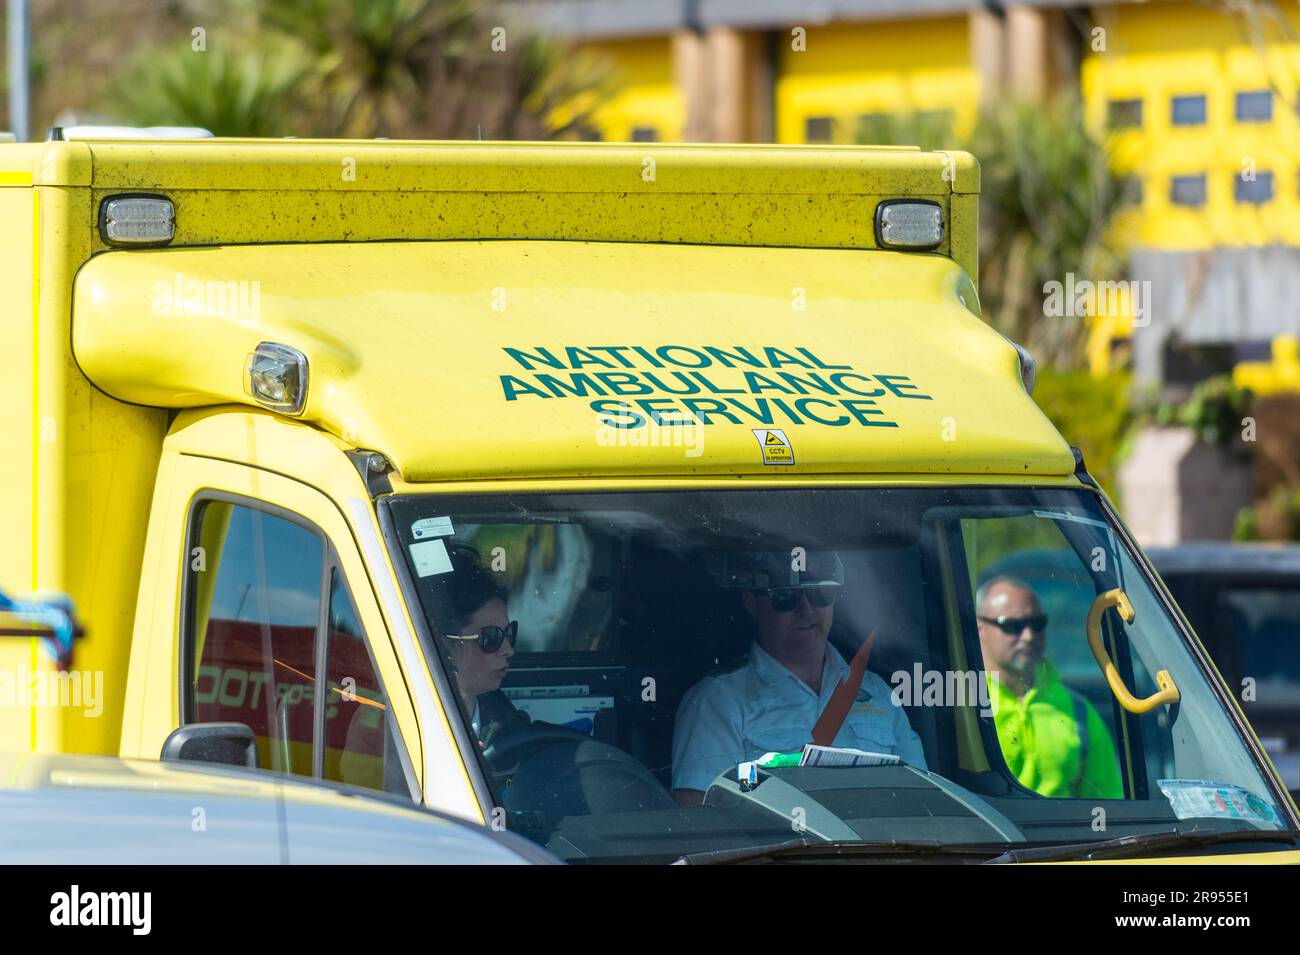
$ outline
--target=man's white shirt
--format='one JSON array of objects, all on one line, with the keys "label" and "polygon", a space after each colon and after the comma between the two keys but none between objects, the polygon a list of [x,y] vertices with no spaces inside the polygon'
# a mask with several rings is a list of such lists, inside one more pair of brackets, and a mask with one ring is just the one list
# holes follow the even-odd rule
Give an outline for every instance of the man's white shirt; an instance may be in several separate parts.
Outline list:
[{"label": "man's white shirt", "polygon": [[[706,790],[718,775],[743,761],[755,759],[768,752],[797,752],[811,740],[811,731],[837,686],[848,676],[849,668],[842,655],[827,643],[819,694],[755,643],[746,662],[729,672],[704,678],[687,692],[678,708],[673,739],[673,789]],[[888,684],[876,674],[867,672],[849,714],[832,744],[836,746],[896,755],[912,766],[927,768],[921,740],[911,728],[903,708],[894,704]]]}]

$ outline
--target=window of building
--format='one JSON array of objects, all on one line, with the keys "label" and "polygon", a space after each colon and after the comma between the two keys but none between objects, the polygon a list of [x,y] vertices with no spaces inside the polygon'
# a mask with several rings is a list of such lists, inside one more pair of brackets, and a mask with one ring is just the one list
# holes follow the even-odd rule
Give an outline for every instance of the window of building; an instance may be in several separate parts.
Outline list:
[{"label": "window of building", "polygon": [[1170,204],[1191,207],[1203,206],[1206,202],[1207,196],[1207,178],[1205,173],[1173,176],[1170,181]]},{"label": "window of building", "polygon": [[655,142],[659,141],[658,131],[655,127],[647,126],[637,126],[632,128],[631,137],[631,141],[636,142]]},{"label": "window of building", "polygon": [[1269,171],[1258,171],[1251,179],[1247,179],[1240,175],[1234,176],[1234,186],[1235,198],[1238,203],[1249,204],[1260,204],[1270,202],[1273,197],[1273,173]]},{"label": "window of building", "polygon": [[1237,93],[1235,99],[1235,119],[1240,122],[1264,122],[1272,119],[1272,92],[1268,90],[1241,92]]},{"label": "window of building", "polygon": [[1204,125],[1207,121],[1207,100],[1205,95],[1201,94],[1173,96],[1171,100],[1171,123],[1176,126],[1183,126]]},{"label": "window of building", "polygon": [[834,123],[832,117],[808,117],[805,121],[805,142],[810,143],[830,143],[833,137]]},{"label": "window of building", "polygon": [[1112,100],[1108,102],[1107,117],[1107,123],[1112,128],[1142,127],[1142,101],[1139,97],[1134,99]]},{"label": "window of building", "polygon": [[1126,205],[1141,205],[1144,197],[1144,188],[1142,178],[1136,175],[1127,175],[1120,178],[1117,184],[1117,189],[1122,203]]}]

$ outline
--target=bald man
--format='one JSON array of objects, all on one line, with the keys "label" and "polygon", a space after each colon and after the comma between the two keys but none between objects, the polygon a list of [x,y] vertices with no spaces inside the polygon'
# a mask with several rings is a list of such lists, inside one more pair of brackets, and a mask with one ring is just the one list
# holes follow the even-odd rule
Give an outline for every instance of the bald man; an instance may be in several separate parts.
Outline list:
[{"label": "bald man", "polygon": [[1062,683],[1056,670],[1045,657],[1047,618],[1034,591],[1026,582],[1002,575],[986,581],[976,592],[976,605],[979,634],[998,736],[1007,765],[1022,785],[1042,795],[1061,798],[1124,798],[1115,748],[1106,725],[1092,705],[1082,696]]}]

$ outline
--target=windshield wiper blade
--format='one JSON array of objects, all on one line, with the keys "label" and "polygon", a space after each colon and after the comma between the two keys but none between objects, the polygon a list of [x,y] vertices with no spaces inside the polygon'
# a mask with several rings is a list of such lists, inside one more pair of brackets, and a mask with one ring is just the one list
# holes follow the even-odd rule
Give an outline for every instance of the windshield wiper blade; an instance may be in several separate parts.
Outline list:
[{"label": "windshield wiper blade", "polygon": [[689,853],[682,856],[672,864],[679,865],[708,865],[731,864],[787,858],[812,859],[824,856],[855,857],[902,855],[978,857],[982,859],[1004,852],[1007,844],[946,844],[937,840],[891,840],[887,841],[815,840],[803,838],[762,846]]},{"label": "windshield wiper blade", "polygon": [[1226,842],[1280,842],[1293,843],[1300,838],[1300,830],[1215,830],[1203,829],[1183,830],[1173,829],[1156,832],[1128,835],[1100,842],[1067,844],[1009,849],[1000,856],[988,860],[988,864],[1064,861],[1086,861],[1094,859],[1117,858],[1170,848],[1206,846]]}]

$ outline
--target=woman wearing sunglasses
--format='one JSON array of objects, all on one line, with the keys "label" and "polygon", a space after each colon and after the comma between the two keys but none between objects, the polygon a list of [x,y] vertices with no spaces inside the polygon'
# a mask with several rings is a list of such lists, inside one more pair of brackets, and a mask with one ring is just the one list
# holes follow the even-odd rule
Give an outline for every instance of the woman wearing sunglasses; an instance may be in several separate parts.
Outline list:
[{"label": "woman wearing sunglasses", "polygon": [[527,715],[518,711],[499,688],[508,671],[518,634],[518,622],[508,619],[507,593],[480,564],[477,553],[470,548],[454,547],[451,555],[453,570],[445,579],[446,591],[443,605],[448,609],[439,629],[465,711],[470,714],[475,736],[485,744],[500,732],[529,722]]}]

